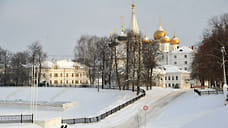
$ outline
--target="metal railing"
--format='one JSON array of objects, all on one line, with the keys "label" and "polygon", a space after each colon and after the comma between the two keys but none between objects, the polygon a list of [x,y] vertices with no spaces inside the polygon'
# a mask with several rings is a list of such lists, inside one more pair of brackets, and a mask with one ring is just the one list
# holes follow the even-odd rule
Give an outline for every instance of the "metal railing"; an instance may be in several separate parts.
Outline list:
[{"label": "metal railing", "polygon": [[140,90],[141,94],[138,96],[118,106],[106,112],[101,114],[101,115],[95,117],[87,118],[82,118],[66,119],[62,119],[62,123],[69,124],[85,123],[91,123],[98,122],[103,119],[116,112],[133,103],[146,95],[146,94],[145,90],[141,89]]},{"label": "metal railing", "polygon": [[194,89],[194,92],[198,94],[199,96],[204,95],[218,94],[223,94],[223,90],[217,90],[219,89],[213,90],[203,90],[203,91],[196,89]]},{"label": "metal railing", "polygon": [[0,115],[0,123],[33,123],[33,114],[29,115],[25,115],[21,114],[22,115]]}]

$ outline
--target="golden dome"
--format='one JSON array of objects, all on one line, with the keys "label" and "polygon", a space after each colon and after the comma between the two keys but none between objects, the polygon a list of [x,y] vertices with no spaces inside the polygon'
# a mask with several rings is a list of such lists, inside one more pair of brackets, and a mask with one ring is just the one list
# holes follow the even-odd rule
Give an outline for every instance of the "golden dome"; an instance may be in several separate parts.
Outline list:
[{"label": "golden dome", "polygon": [[159,30],[157,30],[154,34],[154,38],[155,40],[159,40],[160,39],[166,35],[166,33],[162,27],[160,26]]},{"label": "golden dome", "polygon": [[147,36],[145,32],[145,38],[144,36],[143,43],[145,44],[149,44],[150,42],[149,38]]},{"label": "golden dome", "polygon": [[165,34],[165,36],[164,36],[160,39],[161,43],[169,43],[170,42],[170,38]]},{"label": "golden dome", "polygon": [[177,46],[180,42],[180,41],[176,36],[176,34],[174,34],[174,36],[171,40],[171,42],[170,40],[171,45],[176,45],[177,43]]}]

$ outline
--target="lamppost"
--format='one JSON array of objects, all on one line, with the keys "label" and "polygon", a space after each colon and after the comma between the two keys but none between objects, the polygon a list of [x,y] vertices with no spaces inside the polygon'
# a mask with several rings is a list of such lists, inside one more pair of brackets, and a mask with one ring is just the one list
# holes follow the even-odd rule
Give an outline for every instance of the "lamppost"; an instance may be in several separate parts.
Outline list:
[{"label": "lamppost", "polygon": [[228,101],[228,88],[226,78],[225,64],[225,60],[224,57],[226,53],[224,45],[221,49],[223,60],[223,69],[224,77],[224,81],[223,90],[226,102]]}]

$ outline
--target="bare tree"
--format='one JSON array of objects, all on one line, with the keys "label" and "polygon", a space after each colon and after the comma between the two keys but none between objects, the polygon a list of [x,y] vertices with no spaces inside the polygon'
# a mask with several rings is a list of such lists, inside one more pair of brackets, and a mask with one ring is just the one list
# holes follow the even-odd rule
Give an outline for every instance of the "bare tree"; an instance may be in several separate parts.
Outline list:
[{"label": "bare tree", "polygon": [[150,87],[151,90],[153,82],[153,77],[152,72],[153,74],[153,70],[157,65],[157,60],[156,62],[157,57],[159,54],[158,44],[154,43],[153,39],[152,41],[150,40],[146,40],[148,41],[143,41],[142,47],[142,51],[143,65],[144,67],[142,71],[143,77],[143,84],[145,84],[148,91],[149,87]]},{"label": "bare tree", "polygon": [[100,38],[96,36],[85,36],[83,35],[77,42],[75,48],[74,47],[75,60],[79,61],[80,62],[85,64],[90,67],[89,69],[89,73],[90,83],[93,84],[94,84],[95,79],[98,72],[99,64],[98,66],[99,61],[97,47],[98,49],[98,42]]},{"label": "bare tree", "polygon": [[1,48],[0,49],[0,62],[2,69],[3,67],[3,72],[1,74],[1,80],[4,86],[6,86],[10,84],[12,84],[10,78],[10,66],[11,52],[7,50],[5,50]]},{"label": "bare tree", "polygon": [[38,67],[38,80],[33,82],[36,84],[37,82],[39,86],[40,82],[41,76],[42,60],[43,61],[45,60],[47,56],[45,52],[44,52],[42,47],[40,43],[37,41],[33,43],[28,47],[29,49],[30,63],[32,64],[33,74],[35,77],[35,66]]},{"label": "bare tree", "polygon": [[[191,77],[194,78],[199,79],[201,82],[202,88],[204,85],[204,80],[212,81],[211,82],[212,86],[216,83],[222,85],[223,78],[222,67],[221,68],[222,58],[221,47],[225,47],[227,53],[228,51],[228,14],[224,14],[223,16],[211,18],[209,22],[210,26],[203,34],[203,38],[201,42],[197,53],[196,54],[192,64],[192,70]],[[227,56],[225,58],[227,61]],[[226,62],[226,67],[228,66]]]},{"label": "bare tree", "polygon": [[11,62],[12,76],[14,82],[16,86],[20,85],[21,86],[27,84],[28,84],[29,78],[29,72],[27,67],[26,66],[28,63],[28,53],[26,52],[20,52],[13,54],[13,55],[11,59]]}]

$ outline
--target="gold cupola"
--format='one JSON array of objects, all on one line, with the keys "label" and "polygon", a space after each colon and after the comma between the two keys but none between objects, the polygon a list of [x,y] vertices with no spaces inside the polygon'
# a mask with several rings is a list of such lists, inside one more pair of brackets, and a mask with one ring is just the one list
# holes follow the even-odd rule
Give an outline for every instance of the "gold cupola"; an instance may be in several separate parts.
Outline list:
[{"label": "gold cupola", "polygon": [[180,42],[181,41],[177,38],[175,32],[174,35],[170,42],[172,46],[173,45],[178,45]]},{"label": "gold cupola", "polygon": [[166,35],[166,33],[164,29],[163,29],[161,25],[160,25],[159,29],[154,33],[154,39],[157,40],[161,39],[162,37]]},{"label": "gold cupola", "polygon": [[150,42],[149,37],[148,39],[146,32],[143,40],[144,45],[145,44],[149,44]]},{"label": "gold cupola", "polygon": [[170,38],[168,37],[166,33],[165,34],[161,39],[160,38],[161,43],[169,43],[170,42]]}]

